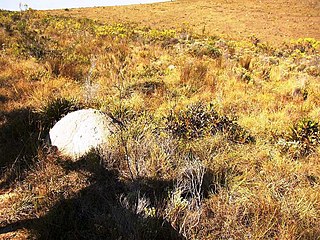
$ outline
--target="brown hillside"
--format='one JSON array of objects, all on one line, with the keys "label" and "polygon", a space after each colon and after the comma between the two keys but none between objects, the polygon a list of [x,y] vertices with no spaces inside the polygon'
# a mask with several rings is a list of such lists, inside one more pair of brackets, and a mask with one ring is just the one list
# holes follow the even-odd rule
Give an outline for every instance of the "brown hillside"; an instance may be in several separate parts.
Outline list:
[{"label": "brown hillside", "polygon": [[281,43],[286,40],[307,37],[320,38],[320,2],[316,0],[308,0],[304,1],[292,0],[283,0],[275,1],[269,0],[263,1],[253,0],[210,0],[206,1],[200,0],[179,0],[177,1],[144,5],[137,5],[114,7],[104,7],[85,9],[73,9],[69,11],[53,11],[53,12],[70,16],[85,17],[105,22],[124,21],[134,22],[144,26],[148,25],[159,28],[174,28],[181,27],[183,23],[189,24],[191,28],[200,33],[204,31],[209,34],[214,35],[226,35],[237,39],[249,37],[253,35],[264,41],[269,41],[273,43]]}]

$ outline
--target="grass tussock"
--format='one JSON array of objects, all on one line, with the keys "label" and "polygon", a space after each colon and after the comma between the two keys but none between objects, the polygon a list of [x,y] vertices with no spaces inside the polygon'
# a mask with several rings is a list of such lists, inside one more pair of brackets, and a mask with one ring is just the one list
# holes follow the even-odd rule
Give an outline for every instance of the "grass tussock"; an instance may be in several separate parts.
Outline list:
[{"label": "grass tussock", "polygon": [[[320,108],[319,41],[312,39],[301,39],[275,47],[259,41],[240,41],[197,34],[189,28],[159,30],[127,23],[105,24],[91,20],[48,15],[42,12],[29,10],[18,12],[0,11],[0,186],[0,233],[8,239],[18,237],[36,239],[253,239],[316,239],[320,234],[320,220],[319,114]],[[109,145],[74,162],[60,155],[55,148],[45,145],[45,138],[53,124],[70,111],[89,107],[97,108],[107,113],[121,123],[119,130],[111,136]]]}]

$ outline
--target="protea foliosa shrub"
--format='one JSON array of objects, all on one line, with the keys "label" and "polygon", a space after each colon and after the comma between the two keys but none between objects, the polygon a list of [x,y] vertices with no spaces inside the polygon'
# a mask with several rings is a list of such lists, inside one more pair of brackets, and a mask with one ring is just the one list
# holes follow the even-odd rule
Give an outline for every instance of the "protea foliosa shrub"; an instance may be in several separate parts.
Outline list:
[{"label": "protea foliosa shrub", "polygon": [[288,151],[295,158],[307,156],[315,151],[320,142],[319,123],[316,121],[309,119],[301,119],[295,124],[290,128],[288,132],[284,134],[284,138],[285,142],[283,149],[284,151]]},{"label": "protea foliosa shrub", "polygon": [[172,110],[169,115],[165,117],[166,129],[174,136],[178,138],[191,140],[193,139],[202,137],[206,135],[214,135],[218,133],[224,134],[227,138],[227,139],[237,143],[245,143],[254,142],[254,137],[250,135],[248,131],[244,129],[233,120],[230,120],[228,117],[219,115],[215,109],[214,110],[213,104],[206,105],[200,102],[187,106],[187,108],[176,112]]}]

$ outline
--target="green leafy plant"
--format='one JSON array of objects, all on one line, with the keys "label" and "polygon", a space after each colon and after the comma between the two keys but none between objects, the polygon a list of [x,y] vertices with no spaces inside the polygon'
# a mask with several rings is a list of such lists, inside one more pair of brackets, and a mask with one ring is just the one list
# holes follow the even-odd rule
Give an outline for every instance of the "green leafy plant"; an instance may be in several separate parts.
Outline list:
[{"label": "green leafy plant", "polygon": [[297,122],[294,126],[290,128],[289,132],[285,134],[284,139],[279,143],[283,146],[283,150],[287,151],[292,154],[296,158],[302,156],[306,156],[312,153],[320,143],[320,131],[318,122],[310,119],[302,119]]},{"label": "green leafy plant", "polygon": [[207,134],[213,135],[219,132],[225,134],[229,140],[239,143],[245,143],[254,142],[254,138],[250,134],[234,121],[225,116],[220,116],[214,109],[212,104],[206,106],[200,102],[195,104],[189,105],[185,110],[181,110],[178,112],[171,111],[169,115],[165,118],[166,128],[173,136],[183,139],[189,139],[189,140],[197,138],[202,137]]}]

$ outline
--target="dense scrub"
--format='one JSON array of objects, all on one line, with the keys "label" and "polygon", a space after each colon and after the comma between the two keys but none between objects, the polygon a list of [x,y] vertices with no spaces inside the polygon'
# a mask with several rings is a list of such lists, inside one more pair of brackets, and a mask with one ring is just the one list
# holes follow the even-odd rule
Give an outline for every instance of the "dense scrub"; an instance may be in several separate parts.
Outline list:
[{"label": "dense scrub", "polygon": [[[29,10],[22,12],[0,12],[0,159],[1,174],[0,231],[8,238],[75,239],[316,239],[320,234],[320,167],[319,160],[320,66],[320,41],[306,38],[286,43],[277,48],[256,40],[239,42],[214,36],[198,35],[183,25],[179,30],[142,28],[128,23],[107,25],[88,19],[78,19],[46,15],[45,13]],[[92,106],[106,112],[123,125],[110,139],[110,148],[94,152],[76,162],[64,158],[53,148],[46,146],[45,139],[49,129],[57,120],[70,111]]]}]

